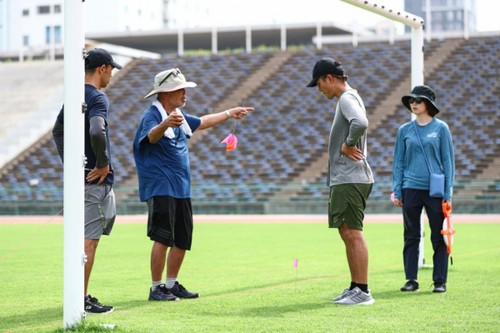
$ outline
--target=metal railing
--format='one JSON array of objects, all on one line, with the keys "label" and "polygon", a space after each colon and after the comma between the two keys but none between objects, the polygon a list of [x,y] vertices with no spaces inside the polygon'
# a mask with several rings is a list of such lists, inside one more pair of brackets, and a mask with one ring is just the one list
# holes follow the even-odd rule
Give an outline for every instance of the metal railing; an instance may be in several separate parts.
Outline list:
[{"label": "metal railing", "polygon": [[[228,200],[205,196],[193,195],[192,201],[194,214],[327,214],[328,191],[323,185],[313,184],[306,185],[298,184],[285,186],[273,185],[265,185],[266,189],[272,188],[273,192],[288,190],[295,192],[304,189],[318,193],[313,197],[281,197],[277,195],[266,198],[262,197],[239,199],[235,196]],[[453,199],[454,213],[481,214],[493,214],[500,213],[500,193],[496,188],[500,186],[498,181],[493,180],[486,182],[460,182],[455,185],[456,193]],[[5,197],[16,198],[15,200],[3,200],[0,204],[0,215],[55,215],[63,208],[63,199],[51,199],[37,200],[31,198],[41,198],[46,197],[49,190],[42,187],[29,188],[2,188],[2,193]],[[118,214],[147,214],[147,205],[140,201],[137,194],[137,186],[126,187],[114,186],[117,202],[117,208]],[[376,183],[377,194],[372,195],[367,202],[366,213],[378,213],[383,214],[400,213],[400,209],[394,206],[390,200],[390,184]],[[221,185],[220,190],[237,192],[242,190],[259,192],[259,188],[264,185],[239,185]],[[193,185],[194,193],[203,193],[204,185]],[[51,192],[58,192],[62,198],[63,188],[55,190],[52,187]],[[211,185],[206,188],[213,193],[215,187]]]}]

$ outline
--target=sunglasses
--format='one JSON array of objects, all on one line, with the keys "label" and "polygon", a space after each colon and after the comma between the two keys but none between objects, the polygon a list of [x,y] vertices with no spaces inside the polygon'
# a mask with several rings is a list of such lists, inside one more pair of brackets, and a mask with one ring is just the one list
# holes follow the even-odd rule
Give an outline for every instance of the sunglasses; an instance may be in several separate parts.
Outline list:
[{"label": "sunglasses", "polygon": [[423,98],[418,97],[414,98],[412,97],[408,99],[408,103],[411,104],[413,103],[420,104],[423,102]]},{"label": "sunglasses", "polygon": [[177,68],[173,70],[159,83],[159,87],[160,86],[172,75],[174,75],[174,77],[177,77],[180,73],[181,75],[181,71]]}]

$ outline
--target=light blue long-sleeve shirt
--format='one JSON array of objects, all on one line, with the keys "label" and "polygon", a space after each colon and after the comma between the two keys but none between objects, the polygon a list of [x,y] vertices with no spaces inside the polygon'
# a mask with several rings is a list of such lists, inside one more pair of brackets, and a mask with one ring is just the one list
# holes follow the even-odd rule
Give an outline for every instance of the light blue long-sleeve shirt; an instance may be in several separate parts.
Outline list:
[{"label": "light blue long-sleeve shirt", "polygon": [[[430,174],[421,146],[412,121],[404,124],[399,128],[394,152],[393,171],[393,190],[395,198],[402,199],[402,189],[405,188],[423,190],[429,190]],[[443,121],[434,117],[431,122],[423,126],[416,124],[427,158],[431,166],[433,173],[440,173],[445,175],[445,185],[444,200],[451,200],[453,195],[453,188],[455,173],[454,153],[453,140],[448,125]]]}]

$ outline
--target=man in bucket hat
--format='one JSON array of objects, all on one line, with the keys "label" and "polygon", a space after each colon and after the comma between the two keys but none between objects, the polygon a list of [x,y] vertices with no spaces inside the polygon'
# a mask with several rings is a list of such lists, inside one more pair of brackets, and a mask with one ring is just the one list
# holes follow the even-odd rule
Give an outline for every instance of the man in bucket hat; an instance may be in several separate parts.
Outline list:
[{"label": "man in bucket hat", "polygon": [[[114,175],[111,159],[110,143],[107,116],[108,118],[109,100],[105,93],[100,90],[107,86],[111,79],[113,68],[119,69],[123,67],[116,63],[111,55],[107,50],[100,48],[94,48],[87,52],[85,58],[85,102],[87,106],[85,113],[85,154],[87,161],[85,172],[85,238],[84,245],[87,258],[84,269],[84,287],[85,299],[84,308],[87,313],[103,313],[113,311],[113,306],[102,305],[95,297],[88,294],[88,287],[97,247],[102,235],[109,235],[113,227],[116,214],[115,198],[113,189]],[[63,160],[64,152],[64,105],[58,116],[53,129],[53,137],[57,147],[59,155]]]},{"label": "man in bucket hat", "polygon": [[[403,255],[405,275],[407,282],[399,289],[403,292],[411,292],[418,291],[419,285],[417,278],[418,272],[418,263],[421,228],[421,210],[425,207],[431,230],[431,241],[434,252],[433,259],[433,280],[434,286],[433,293],[446,293],[446,287],[448,268],[448,260],[447,247],[441,234],[442,225],[445,218],[442,209],[443,203],[447,208],[451,208],[451,203],[455,170],[453,140],[448,125],[443,121],[434,117],[440,112],[436,104],[436,95],[430,87],[424,85],[414,86],[410,94],[402,97],[402,103],[408,110],[416,116],[415,120],[402,124],[398,130],[394,151],[393,168],[393,184],[394,204],[402,209],[404,224],[404,242]],[[437,174],[445,174],[444,197],[431,197],[429,192],[431,170]]]},{"label": "man in bucket hat", "polygon": [[[190,165],[188,151],[188,140],[195,131],[210,128],[232,118],[241,120],[254,108],[250,107],[238,107],[200,117],[189,114],[180,110],[186,103],[186,88],[196,88],[196,83],[188,81],[177,67],[160,72],[155,76],[153,90],[144,97],[157,96],[141,117],[134,141],[133,148],[139,182],[139,192],[140,200],[148,204],[148,220],[147,235],[153,242],[150,261],[152,285],[149,291],[149,301],[172,301],[181,298],[199,298],[198,293],[188,291],[177,279],[186,251],[191,249],[193,226],[190,186]],[[166,280],[162,282],[162,276],[166,263]]]},{"label": "man in bucket hat", "polygon": [[316,62],[312,72],[312,79],[307,86],[316,87],[329,99],[338,98],[337,104],[329,140],[329,155],[327,175],[327,185],[331,189],[328,204],[329,227],[338,229],[339,234],[345,245],[348,265],[350,271],[351,285],[331,300],[335,303],[341,305],[370,305],[375,302],[368,287],[368,251],[363,232],[363,221],[366,202],[371,192],[374,181],[371,169],[366,159],[367,147],[366,131],[368,127],[368,120],[363,102],[357,91],[350,87],[347,81],[347,76],[340,62],[330,58],[322,58]]}]

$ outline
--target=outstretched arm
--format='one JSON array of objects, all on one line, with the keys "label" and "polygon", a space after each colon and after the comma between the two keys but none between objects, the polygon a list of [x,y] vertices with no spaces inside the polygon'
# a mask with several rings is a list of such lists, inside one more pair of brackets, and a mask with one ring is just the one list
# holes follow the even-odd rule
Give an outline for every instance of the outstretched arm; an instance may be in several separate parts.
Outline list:
[{"label": "outstretched arm", "polygon": [[209,128],[217,125],[227,120],[232,118],[237,119],[243,119],[250,112],[255,109],[252,107],[237,107],[220,112],[203,116],[201,118],[201,123],[197,130]]}]

